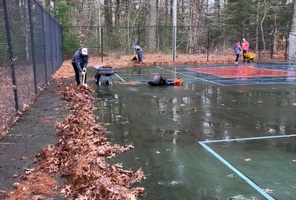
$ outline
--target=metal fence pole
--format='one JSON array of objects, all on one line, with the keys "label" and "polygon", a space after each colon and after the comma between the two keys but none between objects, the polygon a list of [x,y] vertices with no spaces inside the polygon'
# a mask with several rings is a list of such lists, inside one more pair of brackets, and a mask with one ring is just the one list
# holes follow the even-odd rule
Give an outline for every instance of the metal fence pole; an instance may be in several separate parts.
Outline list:
[{"label": "metal fence pole", "polygon": [[[49,34],[50,38],[50,53],[49,51],[51,62],[51,73],[53,74],[55,70],[54,68],[53,53],[53,44],[54,42],[52,34]],[[52,21],[50,21],[49,24],[49,30],[52,30],[53,26],[52,28]]]},{"label": "metal fence pole", "polygon": [[177,0],[173,0],[173,39],[172,43],[173,53],[173,62],[175,62],[176,58],[176,45],[177,29]]},{"label": "metal fence pole", "polygon": [[101,61],[103,64],[103,55],[104,51],[103,47],[104,43],[103,45],[103,38],[104,40],[103,35],[103,27],[101,27]]},{"label": "metal fence pole", "polygon": [[243,26],[241,26],[241,40],[245,37],[243,31]]},{"label": "metal fence pole", "polygon": [[209,57],[210,43],[210,28],[208,28],[208,32],[207,45],[207,63],[209,61]]},{"label": "metal fence pole", "polygon": [[11,75],[13,88],[15,104],[15,110],[17,114],[19,111],[18,93],[17,90],[15,74],[14,58],[12,48],[11,37],[10,33],[10,29],[8,17],[8,14],[6,0],[3,0],[3,6],[4,16],[6,32],[7,37],[7,41],[9,53],[10,63]]},{"label": "metal fence pole", "polygon": [[44,60],[45,58],[44,62],[45,78],[45,84],[48,80],[47,68],[47,64],[46,49],[46,32],[44,22],[44,18],[45,20],[44,15],[44,9],[42,9],[42,29],[44,33],[43,34],[44,38],[43,36],[44,44],[43,50],[44,56]]},{"label": "metal fence pole", "polygon": [[262,45],[262,37],[260,34],[259,45],[258,44],[259,52],[259,61],[261,57]]},{"label": "metal fence pole", "polygon": [[137,31],[138,35],[138,39],[137,44],[140,45],[140,28],[138,24]]},{"label": "metal fence pole", "polygon": [[172,50],[173,58],[173,62],[177,61],[176,60],[176,26],[173,26],[173,35],[172,48],[173,52]]},{"label": "metal fence pole", "polygon": [[36,95],[37,93],[37,82],[36,78],[37,80],[36,71],[36,64],[34,48],[34,35],[33,30],[34,28],[32,20],[32,15],[31,4],[31,0],[28,0],[28,11],[29,15],[30,31],[31,41],[32,57],[33,66],[34,82],[34,91]]}]

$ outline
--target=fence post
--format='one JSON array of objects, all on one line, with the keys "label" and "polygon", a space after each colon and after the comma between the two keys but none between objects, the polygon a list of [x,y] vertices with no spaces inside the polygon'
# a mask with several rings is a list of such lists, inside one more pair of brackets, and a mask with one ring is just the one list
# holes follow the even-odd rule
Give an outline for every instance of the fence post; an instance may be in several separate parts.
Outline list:
[{"label": "fence post", "polygon": [[12,48],[11,37],[10,33],[10,29],[8,17],[7,7],[6,0],[3,0],[3,8],[4,14],[5,26],[7,38],[8,49],[9,51],[10,64],[11,74],[13,90],[14,94],[15,106],[16,113],[20,112],[19,111],[19,108],[18,95],[16,83],[15,73],[14,58]]},{"label": "fence post", "polygon": [[47,68],[47,64],[46,49],[46,32],[44,22],[44,18],[45,20],[44,15],[44,10],[42,7],[42,26],[43,34],[44,38],[43,36],[44,41],[44,45],[43,49],[45,50],[43,50],[44,56],[44,62],[45,78],[45,84],[48,80]]},{"label": "fence post", "polygon": [[258,40],[259,46],[258,44],[259,54],[259,61],[261,57],[262,43],[262,37],[260,34],[260,38]]},{"label": "fence post", "polygon": [[210,29],[208,26],[208,36],[207,41],[208,39],[207,44],[207,63],[209,60],[209,56],[210,42]]},{"label": "fence post", "polygon": [[31,0],[28,0],[28,9],[29,17],[30,29],[31,41],[32,57],[33,66],[34,80],[34,91],[36,95],[37,93],[37,84],[36,67],[35,55],[34,48],[34,36],[33,29],[34,29],[32,21],[32,15],[31,4]]},{"label": "fence post", "polygon": [[241,25],[241,41],[243,37],[244,38],[245,37],[243,31],[243,25]]},{"label": "fence post", "polygon": [[138,35],[138,39],[137,44],[140,45],[140,29],[139,24],[137,28]]},{"label": "fence post", "polygon": [[172,47],[172,52],[173,56],[172,54],[173,58],[172,61],[175,62],[176,60],[176,26],[173,26],[173,31],[172,29],[173,34]]},{"label": "fence post", "polygon": [[[49,55],[50,53],[51,67],[51,74],[54,74],[55,69],[54,68],[54,63],[55,65],[54,61],[53,50],[53,46],[54,40],[52,34],[49,34],[50,38],[50,50]],[[51,32],[53,27],[52,26],[52,21],[50,21],[49,24],[49,28],[51,31],[49,32]]]},{"label": "fence post", "polygon": [[103,40],[104,42],[103,37],[103,28],[101,25],[101,61],[103,64],[103,51],[104,53],[103,44],[104,46]]}]

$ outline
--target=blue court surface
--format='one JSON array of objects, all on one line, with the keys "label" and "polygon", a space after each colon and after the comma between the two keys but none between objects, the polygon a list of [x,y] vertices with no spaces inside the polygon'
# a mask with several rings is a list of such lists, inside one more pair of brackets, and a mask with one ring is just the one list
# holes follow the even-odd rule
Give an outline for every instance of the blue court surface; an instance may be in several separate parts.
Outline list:
[{"label": "blue court surface", "polygon": [[[270,199],[288,200],[296,198],[296,91],[296,67],[293,63],[265,64],[252,63],[248,65],[216,65],[182,66],[174,67],[168,66],[116,68],[117,75],[112,77],[114,85],[89,85],[95,89],[98,100],[97,104],[101,109],[96,113],[99,117],[99,121],[110,133],[109,137],[111,142],[120,144],[131,143],[136,147],[131,151],[119,155],[109,162],[122,162],[125,167],[132,169],[142,168],[148,178],[137,185],[145,188],[145,195],[140,199],[159,200],[165,199],[178,200],[193,200],[197,199],[206,200],[247,200]],[[169,79],[178,77],[185,81],[183,86],[149,86],[146,82],[152,79],[155,74],[160,74]]]}]

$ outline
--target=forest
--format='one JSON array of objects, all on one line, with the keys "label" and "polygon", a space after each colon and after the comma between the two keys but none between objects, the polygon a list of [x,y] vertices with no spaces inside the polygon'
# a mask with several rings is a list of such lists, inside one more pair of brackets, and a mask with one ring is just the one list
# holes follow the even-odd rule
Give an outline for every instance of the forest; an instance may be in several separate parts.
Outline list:
[{"label": "forest", "polygon": [[[283,50],[287,35],[292,23],[293,8],[293,4],[292,0],[181,0],[152,0],[148,1],[140,0],[80,0],[76,1],[62,0],[43,0],[41,2],[55,17],[63,26],[64,42],[64,52],[71,51],[79,46],[84,45],[94,49],[97,52],[117,52],[122,54],[129,53],[131,44],[138,44],[143,46],[147,52],[158,52],[167,53],[171,51],[172,47],[173,31],[177,32],[176,41],[177,51],[186,54],[202,53],[206,51],[218,52],[231,48],[236,40],[240,40],[244,37],[250,41],[251,48],[255,50],[270,50],[279,51]],[[173,13],[175,7],[177,15],[177,21],[176,26],[173,26]]]}]

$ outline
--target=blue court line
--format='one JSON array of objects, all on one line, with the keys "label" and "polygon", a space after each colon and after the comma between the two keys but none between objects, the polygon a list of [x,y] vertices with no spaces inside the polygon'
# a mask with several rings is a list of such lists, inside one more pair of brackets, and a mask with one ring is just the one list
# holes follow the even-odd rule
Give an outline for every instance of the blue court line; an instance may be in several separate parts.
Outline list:
[{"label": "blue court line", "polygon": [[224,142],[241,141],[255,140],[266,139],[280,138],[295,137],[296,135],[296,134],[293,134],[289,135],[284,135],[268,136],[257,137],[243,138],[230,139],[220,140],[210,140],[200,141],[204,143],[209,143]]},{"label": "blue court line", "polygon": [[240,177],[244,180],[255,189],[265,197],[269,200],[273,200],[275,199],[266,193],[259,187],[253,182],[243,174],[239,171],[223,158],[213,150],[209,147],[203,142],[199,142],[199,144],[203,146],[203,147],[217,158],[229,168],[233,171]]},{"label": "blue court line", "polygon": [[252,140],[267,139],[280,138],[295,137],[296,135],[296,134],[291,134],[293,135],[287,135],[269,136],[258,137],[244,138],[233,139],[217,140],[209,140],[197,142],[202,146],[209,152],[213,155],[224,164],[233,171],[240,177],[244,180],[251,186],[266,198],[269,200],[273,200],[275,199],[265,192],[253,182],[242,173],[234,167],[222,157],[218,154],[212,149],[208,146],[205,144],[208,143],[229,142],[236,141],[243,141]]}]

